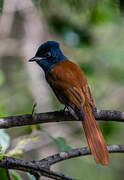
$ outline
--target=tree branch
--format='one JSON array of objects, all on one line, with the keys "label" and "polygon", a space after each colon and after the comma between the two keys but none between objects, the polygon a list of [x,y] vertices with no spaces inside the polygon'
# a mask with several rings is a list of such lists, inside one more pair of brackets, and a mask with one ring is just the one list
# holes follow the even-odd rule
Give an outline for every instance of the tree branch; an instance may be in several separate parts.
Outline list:
[{"label": "tree branch", "polygon": [[45,167],[42,167],[41,163],[36,162],[38,161],[30,162],[32,161],[28,162],[27,162],[23,160],[11,157],[4,156],[2,160],[0,160],[0,167],[6,168],[9,169],[14,169],[23,171],[28,172],[34,175],[34,176],[38,175],[38,173],[39,171],[41,175],[51,178],[58,180],[77,180],[73,178],[72,178],[61,173],[56,172],[52,171],[49,169]]},{"label": "tree branch", "polygon": [[[0,162],[0,167],[3,167],[7,169],[14,169],[28,172],[32,174],[39,179],[40,175],[52,178],[52,179],[63,180],[77,180],[72,178],[61,173],[55,172],[51,170],[50,169],[52,165],[61,161],[76,157],[88,155],[90,154],[89,148],[87,147],[82,147],[84,148],[79,148],[68,151],[61,152],[48,157],[43,159],[39,161],[26,162],[26,161],[18,159],[11,157],[4,156],[4,157]],[[31,114],[16,116],[12,116],[0,118],[0,128],[7,128],[19,126],[29,125],[41,123],[57,122],[66,121],[76,121],[69,113],[68,111],[64,112],[65,111],[57,111],[53,112],[35,114],[32,118]],[[124,122],[124,112],[107,110],[94,110],[94,115],[97,121],[98,120],[113,121]],[[110,153],[124,152],[124,145],[108,145],[108,149]]]},{"label": "tree branch", "polygon": [[[70,150],[71,151],[66,151],[60,152],[54,155],[52,155],[39,161],[40,162],[45,164],[45,163],[50,166],[61,161],[77,157],[82,156],[90,155],[91,154],[88,147],[81,147],[83,148],[78,148]],[[109,153],[124,153],[124,145],[109,145],[107,146]]]},{"label": "tree branch", "polygon": [[[77,121],[70,115],[68,111],[64,112],[65,111],[56,111],[54,112],[38,113],[34,115],[34,117],[33,118],[31,114],[19,115],[21,116],[15,116],[1,117],[0,120],[0,129],[3,128],[9,128],[18,126],[22,126],[35,124],[44,123],[56,122],[69,121]],[[95,110],[94,113],[96,120],[113,121],[124,122],[124,112],[108,110]]]},{"label": "tree branch", "polygon": [[[89,148],[87,147],[81,147],[83,148],[78,148],[68,151],[59,152],[59,153],[53,155],[43,159],[39,161],[33,161],[27,162],[23,160],[11,157],[4,156],[2,160],[0,160],[0,167],[6,168],[9,169],[14,169],[28,172],[38,177],[39,173],[43,176],[45,176],[53,179],[60,180],[77,180],[73,178],[72,178],[61,173],[60,173],[53,171],[50,170],[50,167],[54,164],[64,160],[81,156],[89,155],[90,153]],[[107,146],[110,153],[124,153],[124,145],[109,145]]]}]

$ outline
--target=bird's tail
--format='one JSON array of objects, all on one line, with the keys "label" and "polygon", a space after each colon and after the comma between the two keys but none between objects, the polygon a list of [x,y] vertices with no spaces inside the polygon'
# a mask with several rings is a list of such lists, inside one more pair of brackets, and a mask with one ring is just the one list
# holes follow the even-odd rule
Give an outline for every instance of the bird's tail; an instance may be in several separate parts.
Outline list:
[{"label": "bird's tail", "polygon": [[87,105],[84,105],[84,109],[85,117],[83,121],[82,122],[85,133],[90,150],[94,158],[94,159],[97,163],[101,163],[103,165],[108,165],[109,163],[109,155],[105,141],[100,129],[99,128],[92,112],[92,110],[89,104],[85,104]]}]

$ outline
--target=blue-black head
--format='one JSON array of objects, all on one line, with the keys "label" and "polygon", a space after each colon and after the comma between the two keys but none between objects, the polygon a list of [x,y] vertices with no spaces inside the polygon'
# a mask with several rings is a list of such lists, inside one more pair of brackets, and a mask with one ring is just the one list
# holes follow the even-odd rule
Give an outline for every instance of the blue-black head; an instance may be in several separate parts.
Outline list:
[{"label": "blue-black head", "polygon": [[55,65],[61,61],[68,59],[64,56],[64,55],[60,49],[59,45],[60,44],[54,41],[48,41],[44,43],[38,48],[38,49],[35,56],[31,59],[28,61],[31,62],[36,61],[43,69],[45,72],[45,74],[48,73],[49,70]]}]

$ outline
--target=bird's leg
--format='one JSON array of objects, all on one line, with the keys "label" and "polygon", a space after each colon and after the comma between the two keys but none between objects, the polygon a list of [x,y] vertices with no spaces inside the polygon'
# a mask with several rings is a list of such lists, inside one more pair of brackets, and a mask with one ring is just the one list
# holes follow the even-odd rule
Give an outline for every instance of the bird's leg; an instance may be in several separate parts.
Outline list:
[{"label": "bird's leg", "polygon": [[65,112],[67,108],[66,105],[62,111]]},{"label": "bird's leg", "polygon": [[94,108],[92,105],[92,111],[94,115],[97,113],[97,109],[95,105]]},{"label": "bird's leg", "polygon": [[85,117],[85,112],[84,114],[83,106],[80,110],[79,114],[80,120],[82,120],[83,121]]},{"label": "bird's leg", "polygon": [[96,112],[97,112],[97,109],[95,105],[93,108],[92,106],[93,111]]},{"label": "bird's leg", "polygon": [[65,113],[67,108],[65,105],[64,109],[61,110],[62,113]]},{"label": "bird's leg", "polygon": [[77,120],[79,120],[79,118],[71,106],[68,106],[69,113]]},{"label": "bird's leg", "polygon": [[92,109],[93,112],[97,112],[97,110],[96,106],[94,106],[91,102],[90,105]]}]

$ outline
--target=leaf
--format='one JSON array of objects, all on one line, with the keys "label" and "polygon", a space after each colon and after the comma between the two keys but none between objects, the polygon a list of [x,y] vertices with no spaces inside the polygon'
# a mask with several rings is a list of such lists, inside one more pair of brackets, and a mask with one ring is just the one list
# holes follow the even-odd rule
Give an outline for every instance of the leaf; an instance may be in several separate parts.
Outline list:
[{"label": "leaf", "polygon": [[65,139],[62,137],[58,137],[54,139],[55,142],[60,150],[63,151],[72,150],[72,147],[67,144]]},{"label": "leaf", "polygon": [[39,136],[29,136],[25,137],[21,137],[18,141],[15,148],[11,150],[10,150],[5,154],[8,156],[13,156],[21,158],[23,155],[25,151],[25,146],[28,144],[38,140]]},{"label": "leaf", "polygon": [[0,154],[0,160],[2,160],[4,155],[2,154]]},{"label": "leaf", "polygon": [[47,132],[46,131],[47,136],[51,138],[56,144],[61,151],[73,150],[72,149],[72,147],[67,144],[65,139],[63,137],[59,137],[55,138],[52,136]]},{"label": "leaf", "polygon": [[36,180],[36,178],[32,175],[29,173],[27,173],[28,176],[30,180]]},{"label": "leaf", "polygon": [[0,143],[0,154],[2,151],[2,147]]},{"label": "leaf", "polygon": [[7,174],[7,172],[5,168],[0,168],[0,179],[3,180],[9,180]]},{"label": "leaf", "polygon": [[0,144],[0,160],[2,160],[2,159],[4,155],[5,154],[1,154],[2,150],[2,146]]},{"label": "leaf", "polygon": [[10,142],[10,138],[7,133],[6,133],[4,129],[0,129],[0,141],[1,149],[1,153],[6,153],[4,152],[8,149]]},{"label": "leaf", "polygon": [[22,180],[21,176],[15,171],[14,170],[10,170],[10,173],[13,179],[14,180]]}]

